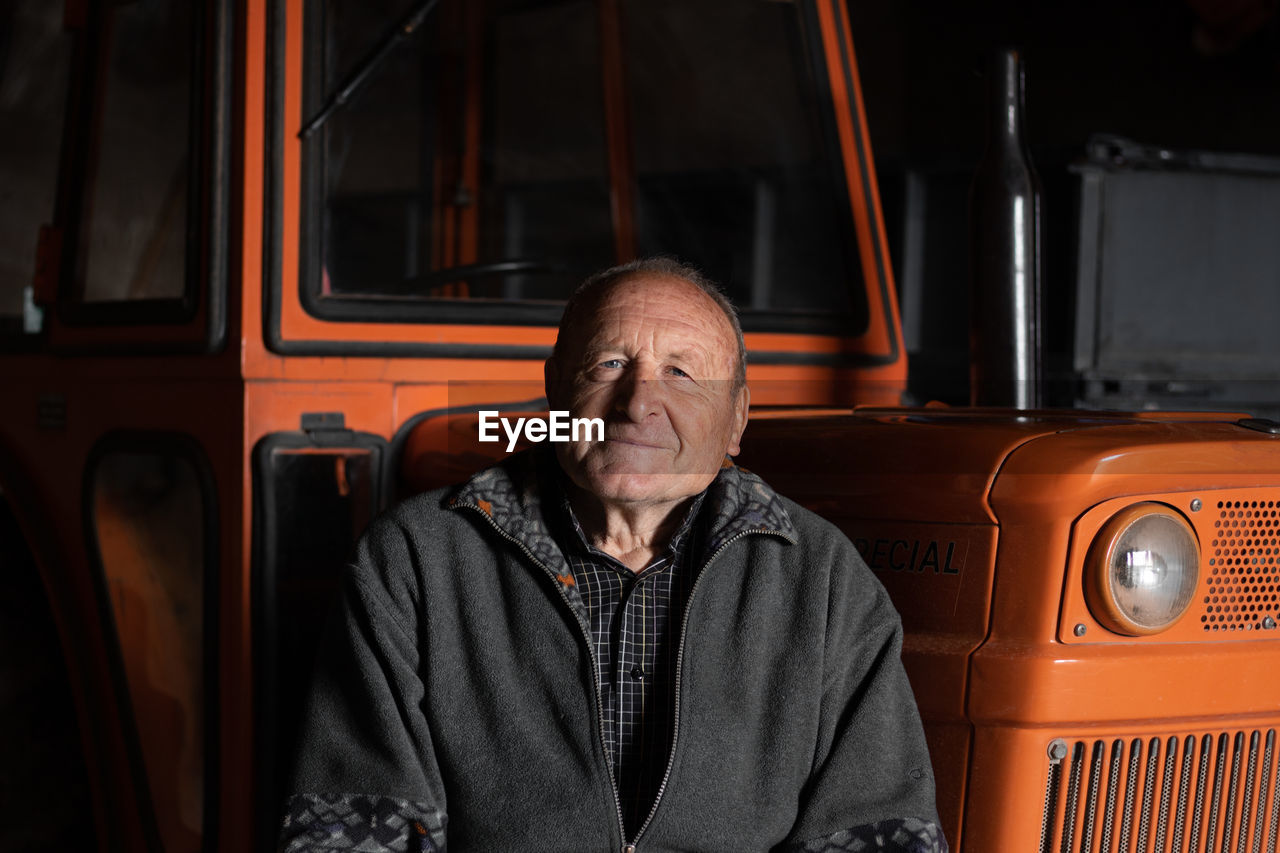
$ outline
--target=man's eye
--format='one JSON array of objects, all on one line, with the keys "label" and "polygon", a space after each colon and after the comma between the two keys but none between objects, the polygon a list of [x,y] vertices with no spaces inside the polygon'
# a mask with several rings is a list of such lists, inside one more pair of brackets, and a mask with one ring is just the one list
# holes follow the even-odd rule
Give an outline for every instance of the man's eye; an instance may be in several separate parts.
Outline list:
[{"label": "man's eye", "polygon": [[674,366],[669,368],[669,372],[674,376],[678,378],[692,378],[686,372],[679,368]]},{"label": "man's eye", "polygon": [[610,359],[599,363],[598,367],[613,369],[617,369],[622,367],[623,363],[621,359]]}]

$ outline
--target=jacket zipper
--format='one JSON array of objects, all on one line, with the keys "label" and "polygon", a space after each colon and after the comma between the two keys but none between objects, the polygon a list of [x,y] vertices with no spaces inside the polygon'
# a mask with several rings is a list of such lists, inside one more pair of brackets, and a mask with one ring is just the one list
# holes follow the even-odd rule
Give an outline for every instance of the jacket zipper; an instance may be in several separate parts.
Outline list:
[{"label": "jacket zipper", "polygon": [[667,765],[650,811],[630,845],[624,845],[623,853],[636,853],[636,845],[647,829],[657,813],[674,765],[680,728],[681,695],[683,662],[688,623],[697,591],[708,569],[731,544],[749,535],[760,534],[776,536],[794,544],[795,540],[783,532],[769,529],[752,529],[742,531],[729,538],[703,563],[686,602],[681,624],[679,645],[677,651],[675,679],[676,683],[673,713],[671,746]]},{"label": "jacket zipper", "polygon": [[[731,544],[749,535],[756,534],[774,535],[795,545],[795,540],[781,531],[766,529],[753,529],[739,532],[721,544],[717,549],[702,565],[686,602],[681,624],[675,676],[676,684],[673,713],[671,746],[667,764],[651,810],[632,841],[627,841],[620,796],[608,758],[608,752],[604,737],[604,722],[597,674],[600,669],[589,632],[582,631],[591,662],[598,732],[614,802],[619,835],[622,840],[621,853],[637,853],[637,845],[656,814],[673,768],[680,727],[682,673],[687,625],[696,593],[707,570]],[[471,509],[480,514],[500,536],[514,545],[534,564],[551,578],[560,596],[571,613],[576,612],[552,570],[534,556],[525,544],[501,528],[494,519],[476,504],[462,503],[456,506]],[[575,614],[575,622],[583,629]]]},{"label": "jacket zipper", "polygon": [[500,536],[514,545],[536,566],[551,578],[557,591],[578,625],[584,639],[592,665],[591,671],[599,740],[606,765],[606,774],[610,782],[619,833],[622,843],[622,853],[635,853],[635,842],[627,844],[625,827],[619,792],[609,761],[607,746],[604,735],[604,721],[598,681],[599,664],[589,632],[583,629],[574,609],[553,571],[532,554],[526,545],[500,527],[494,519],[477,505],[468,503],[460,503],[455,506],[472,509],[486,519],[490,525]]}]

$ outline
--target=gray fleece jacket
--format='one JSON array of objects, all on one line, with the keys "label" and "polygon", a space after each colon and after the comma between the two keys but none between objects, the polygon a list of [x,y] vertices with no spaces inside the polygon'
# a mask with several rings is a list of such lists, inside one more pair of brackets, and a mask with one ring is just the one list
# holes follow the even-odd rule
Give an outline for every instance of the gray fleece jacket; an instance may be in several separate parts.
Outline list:
[{"label": "gray fleece jacket", "polygon": [[320,652],[282,837],[284,850],[615,851],[883,850],[934,853],[947,850],[937,826],[931,768],[913,696],[899,658],[902,628],[887,596],[846,537],[829,523],[777,494],[744,469],[727,465],[710,487],[702,512],[713,514],[693,560],[700,569],[685,614],[677,667],[676,720],[666,780],[646,824],[625,840],[612,775],[603,745],[592,645],[570,571],[542,516],[543,496],[555,488],[552,454],[519,453],[456,489],[419,495],[381,516],[364,535],[346,584],[344,610]]}]

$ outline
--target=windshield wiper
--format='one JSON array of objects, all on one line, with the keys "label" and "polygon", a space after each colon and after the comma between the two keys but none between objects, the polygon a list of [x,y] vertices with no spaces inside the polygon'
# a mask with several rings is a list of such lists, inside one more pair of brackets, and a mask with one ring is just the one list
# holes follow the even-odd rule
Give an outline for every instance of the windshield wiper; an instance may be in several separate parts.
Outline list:
[{"label": "windshield wiper", "polygon": [[326,102],[319,112],[308,121],[298,133],[298,138],[305,139],[321,126],[361,88],[399,44],[413,34],[431,12],[439,0],[424,0],[410,10],[404,19],[391,28],[375,47],[356,67],[339,88]]}]

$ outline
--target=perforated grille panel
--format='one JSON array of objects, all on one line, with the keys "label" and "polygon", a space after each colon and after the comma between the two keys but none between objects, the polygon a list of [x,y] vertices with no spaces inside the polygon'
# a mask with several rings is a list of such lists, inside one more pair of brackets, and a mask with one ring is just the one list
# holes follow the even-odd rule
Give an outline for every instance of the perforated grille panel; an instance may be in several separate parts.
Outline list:
[{"label": "perforated grille panel", "polygon": [[1275,776],[1276,730],[1260,730],[1173,735],[1160,737],[1057,741],[1051,743],[1039,853],[1203,853],[1276,853],[1280,816],[1280,789]]},{"label": "perforated grille panel", "polygon": [[1280,612],[1280,501],[1217,501],[1213,537],[1205,553],[1207,568],[1206,588],[1200,620],[1204,632],[1247,631],[1273,627]]}]

